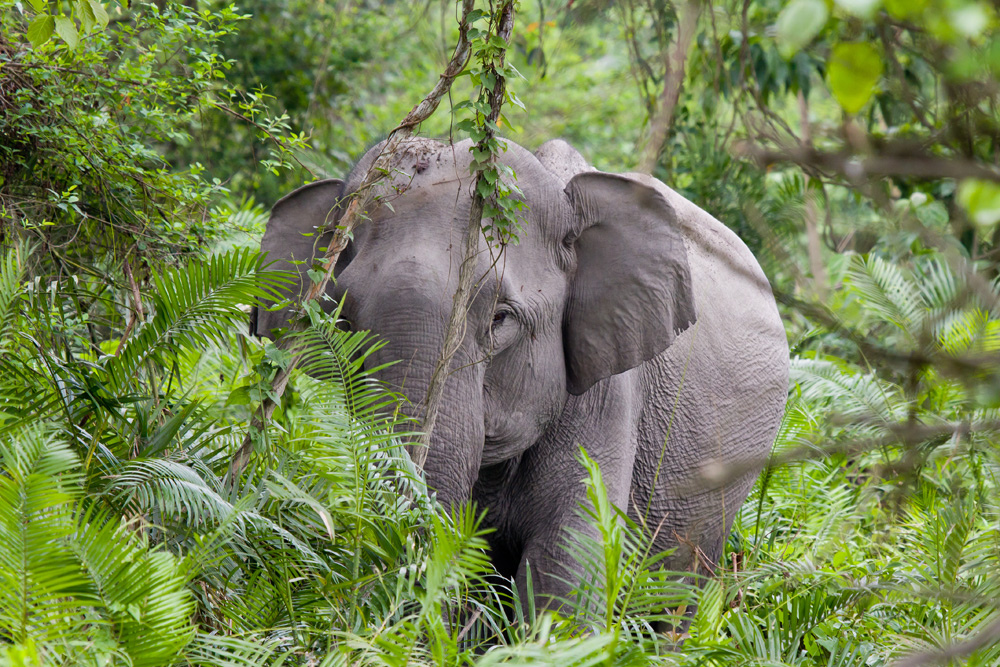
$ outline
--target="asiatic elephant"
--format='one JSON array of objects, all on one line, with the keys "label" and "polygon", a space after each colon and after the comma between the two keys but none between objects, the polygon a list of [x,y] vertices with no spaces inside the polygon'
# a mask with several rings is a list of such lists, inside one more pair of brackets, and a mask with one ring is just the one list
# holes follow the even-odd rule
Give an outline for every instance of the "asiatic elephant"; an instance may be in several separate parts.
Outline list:
[{"label": "asiatic elephant", "polygon": [[[445,504],[472,499],[487,510],[491,556],[499,574],[525,581],[525,562],[530,564],[536,595],[561,597],[575,577],[564,546],[564,529],[589,530],[578,511],[585,493],[579,446],[600,464],[611,502],[657,530],[656,547],[676,550],[666,564],[674,570],[703,572],[719,559],[732,522],[758,474],[752,464],[767,456],[780,421],[787,394],[788,346],[769,283],[748,248],[723,224],[654,178],[640,174],[619,175],[594,171],[569,144],[555,139],[533,153],[509,141],[502,160],[514,169],[527,206],[519,243],[506,246],[499,258],[481,238],[476,290],[467,314],[464,338],[452,366],[425,467],[427,481]],[[417,416],[441,348],[462,259],[460,255],[470,208],[469,142],[451,145],[415,138],[405,143],[393,173],[398,192],[360,227],[336,267],[331,296],[345,301],[343,314],[355,329],[371,330],[389,343],[369,359],[375,365],[398,361],[381,372],[382,379],[405,396]],[[363,157],[346,181],[331,179],[304,186],[275,204],[261,246],[280,267],[304,274],[317,245],[314,232],[336,226],[342,207],[382,148],[378,144]],[[713,461],[744,467],[735,480],[713,488],[700,484],[702,469]],[[254,327],[259,336],[284,323],[287,312],[259,312]]]}]

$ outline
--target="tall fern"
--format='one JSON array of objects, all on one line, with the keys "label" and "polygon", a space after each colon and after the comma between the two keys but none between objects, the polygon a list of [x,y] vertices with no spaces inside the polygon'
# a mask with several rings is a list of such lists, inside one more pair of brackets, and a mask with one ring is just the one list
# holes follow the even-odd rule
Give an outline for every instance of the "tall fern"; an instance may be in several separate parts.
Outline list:
[{"label": "tall fern", "polygon": [[106,657],[125,656],[132,665],[161,665],[174,663],[195,634],[191,619],[194,606],[180,562],[168,553],[149,549],[118,517],[85,509],[88,503],[81,492],[79,462],[68,448],[40,429],[30,429],[0,441],[0,636],[15,644],[36,646],[49,664],[74,664],[85,654],[96,651]]}]

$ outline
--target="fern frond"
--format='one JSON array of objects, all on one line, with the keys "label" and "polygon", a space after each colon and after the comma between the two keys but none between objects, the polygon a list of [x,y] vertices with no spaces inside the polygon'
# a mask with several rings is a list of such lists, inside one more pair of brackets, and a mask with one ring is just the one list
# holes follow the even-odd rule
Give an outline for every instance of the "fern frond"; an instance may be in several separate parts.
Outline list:
[{"label": "fern frond", "polygon": [[76,623],[66,622],[79,608],[78,596],[87,592],[87,582],[67,544],[76,528],[73,515],[73,506],[79,496],[77,460],[68,447],[56,441],[38,428],[18,432],[13,439],[0,439],[0,541],[0,635],[9,641],[22,642],[30,637],[36,641],[56,641],[68,639],[76,629]]},{"label": "fern frond", "polygon": [[180,569],[177,558],[165,552],[152,550],[149,544],[138,541],[117,519],[88,511],[77,518],[79,529],[73,540],[74,549],[87,572],[100,610],[114,630],[115,637],[136,667],[156,667],[170,661],[189,644],[195,633],[191,619],[195,609],[193,597],[187,587],[187,578]]},{"label": "fern frond", "polygon": [[283,641],[250,636],[245,638],[216,634],[198,633],[182,654],[190,664],[218,667],[262,667],[266,665],[277,667],[286,662],[287,653],[275,655],[282,647]]},{"label": "fern frond", "polygon": [[184,268],[170,270],[155,278],[154,313],[152,319],[142,324],[130,339],[119,356],[111,358],[108,365],[109,374],[119,392],[126,392],[146,360],[168,349],[185,346],[194,347],[209,341],[224,341],[229,328],[243,322],[246,316],[240,306],[254,303],[259,299],[280,299],[278,290],[292,281],[288,273],[265,270],[260,253],[246,249],[237,249],[204,261],[193,261]]},{"label": "fern frond", "polygon": [[889,424],[899,421],[905,413],[907,402],[899,388],[871,374],[862,374],[855,370],[837,364],[830,360],[805,358],[794,358],[791,364],[790,379],[799,385],[804,400],[817,404],[829,404],[842,415],[861,420],[872,420]]},{"label": "fern frond", "polygon": [[8,249],[6,253],[0,257],[0,352],[8,347],[6,340],[11,331],[15,330],[15,321],[19,314],[21,289],[23,258],[27,251],[24,246],[16,246]]},{"label": "fern frond", "polygon": [[892,323],[911,340],[916,340],[916,335],[924,321],[924,302],[918,289],[899,266],[874,255],[870,255],[867,259],[859,256],[854,259],[845,279],[852,291],[861,297],[864,308],[877,314],[885,321]]}]

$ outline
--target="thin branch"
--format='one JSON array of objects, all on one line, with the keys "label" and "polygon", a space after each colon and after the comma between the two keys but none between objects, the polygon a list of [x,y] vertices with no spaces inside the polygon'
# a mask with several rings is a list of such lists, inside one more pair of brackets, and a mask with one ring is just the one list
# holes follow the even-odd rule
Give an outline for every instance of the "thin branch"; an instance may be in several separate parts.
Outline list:
[{"label": "thin branch", "polygon": [[1000,170],[974,161],[923,154],[909,155],[878,155],[864,156],[845,151],[835,152],[824,152],[804,147],[785,147],[778,150],[768,150],[760,146],[744,143],[736,148],[737,153],[750,157],[764,167],[782,163],[790,163],[803,167],[811,167],[843,175],[853,182],[859,182],[868,176],[905,176],[927,179],[951,178],[956,179],[972,178],[1000,182]]},{"label": "thin branch", "polygon": [[215,102],[212,106],[244,122],[247,122],[266,134],[273,143],[286,152],[304,169],[309,172],[311,178],[317,178],[317,174],[314,172],[297,157],[291,149],[289,149],[281,139],[273,134],[270,130],[247,116],[236,111],[224,104]]},{"label": "thin branch", "polygon": [[[804,172],[804,195],[805,211],[804,220],[807,237],[807,245],[810,268],[813,278],[813,289],[818,301],[822,302],[826,300],[827,284],[827,276],[821,252],[821,241],[817,221],[817,209],[815,199],[809,191],[809,174]],[[801,122],[801,140],[803,149],[808,150],[811,146],[811,135],[809,121],[809,108],[807,99],[803,92],[799,91],[798,100]]]},{"label": "thin branch", "polygon": [[[382,198],[384,188],[377,187],[391,171],[395,154],[401,143],[413,135],[415,127],[432,115],[450,89],[452,83],[465,67],[471,52],[468,34],[470,26],[468,18],[474,7],[474,0],[463,0],[458,42],[451,60],[430,93],[414,107],[387,139],[378,157],[373,162],[343,215],[329,243],[327,252],[321,262],[323,277],[312,284],[302,300],[303,303],[318,299],[325,293],[338,259],[356,227],[375,210]],[[230,464],[229,476],[231,484],[248,463],[253,449],[253,434],[262,432],[287,386],[290,376],[300,359],[296,353],[286,368],[281,369],[271,381],[271,390],[255,412],[248,432]],[[304,330],[306,326],[301,307],[296,317],[291,318],[288,334],[276,341],[276,345],[287,350],[292,348],[290,333]]]},{"label": "thin branch", "polygon": [[137,322],[141,321],[145,316],[140,292],[127,257],[126,257],[123,263],[124,272],[129,284],[132,296],[132,306],[129,320],[115,353],[118,357],[124,348],[132,330]]},{"label": "thin branch", "polygon": [[[411,449],[411,456],[417,468],[422,469],[428,453],[432,434],[443,396],[443,390],[453,359],[461,344],[465,331],[465,317],[476,274],[476,261],[482,229],[482,218],[485,201],[479,190],[483,171],[478,171],[473,187],[472,201],[463,249],[463,258],[459,274],[459,284],[454,295],[452,308],[440,357],[428,387],[421,439]],[[505,77],[497,75],[493,89],[489,93],[490,113],[485,124],[486,135],[477,145],[478,150],[484,150],[495,136],[491,126],[496,127],[505,95],[506,83]],[[515,13],[513,0],[509,0],[501,6],[496,34],[508,45],[512,34]],[[502,67],[506,53],[503,49],[496,62]]]}]

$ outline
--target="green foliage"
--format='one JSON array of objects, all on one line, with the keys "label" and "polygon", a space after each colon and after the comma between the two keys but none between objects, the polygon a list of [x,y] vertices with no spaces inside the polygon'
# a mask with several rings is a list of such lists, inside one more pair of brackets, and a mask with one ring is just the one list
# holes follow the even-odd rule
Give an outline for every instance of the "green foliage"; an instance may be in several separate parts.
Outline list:
[{"label": "green foliage", "polygon": [[[524,110],[524,106],[510,87],[509,80],[521,76],[505,57],[509,44],[500,33],[504,12],[516,13],[518,2],[502,3],[489,13],[474,9],[468,16],[468,36],[474,65],[468,68],[468,74],[477,93],[474,100],[460,102],[454,106],[454,111],[471,111],[473,117],[460,120],[455,126],[457,130],[468,133],[473,142],[470,172],[475,175],[477,193],[484,199],[483,218],[483,232],[487,242],[499,246],[518,241],[517,233],[521,223],[516,215],[527,208],[522,192],[516,183],[516,174],[510,166],[496,163],[496,159],[507,147],[497,135],[500,131],[499,123],[510,125],[503,112],[501,105],[512,104]],[[484,30],[475,26],[476,22],[488,18],[488,27]]]},{"label": "green foliage", "polygon": [[827,82],[833,95],[847,113],[856,113],[862,109],[872,97],[883,72],[883,67],[878,50],[869,43],[838,43],[832,48],[827,68]]},{"label": "green foliage", "polygon": [[111,659],[125,659],[135,665],[160,665],[174,657],[190,643],[195,631],[191,617],[195,607],[183,565],[175,556],[153,546],[115,515],[98,510],[81,492],[80,463],[70,449],[39,428],[18,431],[0,440],[0,610],[0,634],[8,644],[3,650],[8,656],[26,648],[37,653],[45,664],[96,664]]},{"label": "green foliage", "polygon": [[[37,39],[29,46],[28,16],[20,3],[0,2],[0,133],[0,238],[30,238],[53,250],[35,258],[44,264],[39,270],[99,277],[116,268],[129,254],[143,260],[134,270],[140,280],[156,271],[159,262],[197,253],[219,236],[226,221],[224,211],[210,209],[225,188],[220,180],[204,180],[200,163],[171,169],[161,149],[189,141],[188,127],[204,114],[222,114],[220,102],[236,94],[224,81],[225,72],[232,64],[217,52],[218,41],[233,32],[241,17],[231,6],[204,12],[180,3],[117,5],[111,11],[115,21],[88,22],[100,3],[90,0],[71,4],[73,17],[57,16],[58,26],[79,23],[86,36],[75,46]],[[287,164],[285,147],[298,139],[283,136],[280,118],[272,122],[252,100],[231,113],[269,132],[278,150],[269,167]],[[65,40],[69,29],[57,30]]]}]

